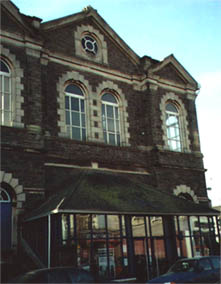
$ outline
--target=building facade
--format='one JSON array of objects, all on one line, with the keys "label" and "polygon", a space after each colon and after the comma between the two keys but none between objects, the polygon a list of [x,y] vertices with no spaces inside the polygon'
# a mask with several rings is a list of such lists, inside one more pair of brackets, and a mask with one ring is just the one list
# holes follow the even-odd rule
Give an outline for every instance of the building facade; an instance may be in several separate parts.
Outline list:
[{"label": "building facade", "polygon": [[29,264],[35,267],[70,265],[81,266],[106,279],[135,278],[140,275],[139,270],[144,271],[143,279],[149,279],[165,271],[168,264],[172,264],[178,257],[213,254],[217,253],[217,245],[220,241],[217,212],[209,207],[197,121],[195,101],[199,90],[198,84],[172,54],[160,62],[148,56],[139,57],[116,33],[92,7],[85,8],[82,12],[47,22],[22,14],[11,1],[2,1],[1,6],[1,154],[1,239],[2,257],[10,262],[25,256],[28,260],[23,269],[30,269]]}]

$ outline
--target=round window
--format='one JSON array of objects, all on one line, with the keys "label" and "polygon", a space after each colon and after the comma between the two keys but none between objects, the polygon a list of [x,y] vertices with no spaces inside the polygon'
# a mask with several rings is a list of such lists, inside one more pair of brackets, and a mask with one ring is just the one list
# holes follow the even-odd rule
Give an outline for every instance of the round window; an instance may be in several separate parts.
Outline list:
[{"label": "round window", "polygon": [[91,54],[97,55],[95,54],[97,54],[98,48],[96,40],[90,36],[84,36],[82,39],[82,45],[85,51]]}]

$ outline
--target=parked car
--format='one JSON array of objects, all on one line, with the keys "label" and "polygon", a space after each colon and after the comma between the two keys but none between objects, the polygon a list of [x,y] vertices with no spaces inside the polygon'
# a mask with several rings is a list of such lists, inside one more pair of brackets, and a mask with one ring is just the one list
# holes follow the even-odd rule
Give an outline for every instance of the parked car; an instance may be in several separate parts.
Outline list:
[{"label": "parked car", "polygon": [[89,272],[83,269],[70,267],[58,267],[54,268],[48,268],[35,270],[28,272],[9,281],[9,283],[96,283],[96,280],[92,273]]},{"label": "parked car", "polygon": [[148,283],[205,283],[215,283],[220,281],[221,265],[221,260],[220,256],[210,256],[206,257],[202,257],[186,258],[179,260],[169,269],[167,273],[148,281]]}]

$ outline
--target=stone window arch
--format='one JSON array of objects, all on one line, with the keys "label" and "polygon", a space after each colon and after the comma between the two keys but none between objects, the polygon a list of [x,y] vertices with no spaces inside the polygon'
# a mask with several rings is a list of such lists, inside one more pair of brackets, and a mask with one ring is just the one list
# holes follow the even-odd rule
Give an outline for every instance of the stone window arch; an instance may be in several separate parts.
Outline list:
[{"label": "stone window arch", "polygon": [[[164,145],[164,149],[169,150],[175,151],[190,152],[190,145],[188,125],[187,116],[187,112],[183,103],[178,96],[171,92],[170,92],[162,97],[160,104],[162,127]],[[174,110],[171,110],[173,106]],[[176,121],[176,126],[175,124]],[[172,133],[174,134],[169,134]]]},{"label": "stone window arch", "polygon": [[24,88],[24,86],[22,82],[23,74],[23,70],[20,66],[20,62],[17,60],[15,55],[11,53],[9,49],[5,48],[1,45],[0,44],[1,56],[0,56],[1,61],[5,63],[8,67],[10,71],[10,97],[11,95],[10,102],[11,102],[10,109],[10,121],[5,124],[4,125],[16,127],[24,127],[23,119],[24,115],[24,111],[22,108],[22,103],[24,103],[24,98],[21,93]]},{"label": "stone window arch", "polygon": [[188,200],[191,200],[196,203],[199,203],[199,201],[196,195],[192,189],[188,186],[184,185],[177,185],[175,189],[173,191],[174,195],[178,196],[179,197],[184,198]]},{"label": "stone window arch", "polygon": [[23,186],[21,185],[20,184],[18,179],[13,177],[12,173],[8,173],[3,171],[0,171],[0,176],[1,198],[1,202],[5,202],[10,203],[11,209],[11,217],[9,226],[11,226],[11,248],[15,248],[17,247],[18,237],[18,216],[23,212],[24,208],[24,203],[26,199],[26,198],[25,194],[23,190]]},{"label": "stone window arch", "polygon": [[116,99],[116,103],[118,107],[119,113],[119,123],[120,141],[120,145],[123,146],[129,146],[129,139],[130,137],[128,129],[129,129],[128,117],[127,106],[128,106],[127,101],[124,94],[121,89],[117,85],[110,81],[105,81],[98,85],[96,89],[96,93],[99,94],[99,102],[97,106],[97,110],[100,121],[101,140],[105,143],[104,131],[103,133],[102,116],[102,96],[105,94],[109,94],[113,95]]},{"label": "stone window arch", "polygon": [[68,85],[74,85],[78,87],[82,92],[84,96],[85,110],[85,128],[87,129],[86,140],[90,140],[91,134],[91,109],[90,111],[91,99],[92,89],[89,83],[84,77],[84,76],[79,74],[78,72],[71,71],[64,74],[60,77],[58,82],[57,84],[58,98],[57,96],[58,107],[57,111],[59,118],[58,123],[59,129],[59,133],[57,134],[61,137],[70,137],[70,132],[69,134],[68,127],[69,127],[66,123],[66,114],[65,103],[66,89]]},{"label": "stone window arch", "polygon": [[107,44],[105,40],[104,41],[104,36],[100,33],[101,32],[93,27],[94,26],[88,25],[81,25],[77,27],[77,29],[74,34],[75,40],[75,51],[77,56],[94,61],[95,62],[101,63],[108,64]]}]

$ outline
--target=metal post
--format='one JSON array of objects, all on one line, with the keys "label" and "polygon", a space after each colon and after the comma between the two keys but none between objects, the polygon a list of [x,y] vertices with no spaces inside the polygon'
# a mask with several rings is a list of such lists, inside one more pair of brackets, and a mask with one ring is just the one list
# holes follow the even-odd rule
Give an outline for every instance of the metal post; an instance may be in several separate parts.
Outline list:
[{"label": "metal post", "polygon": [[49,213],[48,218],[48,268],[50,268],[51,262],[51,216]]}]

